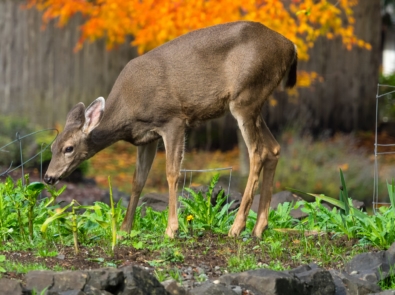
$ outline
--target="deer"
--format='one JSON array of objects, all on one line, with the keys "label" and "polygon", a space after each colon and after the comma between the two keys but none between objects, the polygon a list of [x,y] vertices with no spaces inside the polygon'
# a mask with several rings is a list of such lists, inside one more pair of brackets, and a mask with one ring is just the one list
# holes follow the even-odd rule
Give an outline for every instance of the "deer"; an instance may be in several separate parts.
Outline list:
[{"label": "deer", "polygon": [[165,235],[173,239],[178,232],[177,192],[181,166],[184,154],[185,134],[187,129],[205,121],[216,118],[230,112],[237,122],[249,154],[249,175],[242,199],[233,224],[227,234],[231,237],[237,237],[245,229],[246,219],[259,183],[259,176],[263,169],[257,220],[251,236],[260,237],[268,225],[268,215],[272,194],[274,176],[280,153],[280,146],[268,128],[262,116],[262,107],[274,90],[282,84],[282,89],[293,87],[297,79],[297,50],[294,44],[282,35],[257,22],[237,21],[192,31],[129,61],[118,76],[106,100],[102,97],[97,98],[86,109],[82,101],[74,106],[67,115],[65,126],[51,146],[52,157],[44,178],[47,184],[53,185],[76,169],[80,163],[118,141],[125,141],[137,146],[137,157],[132,182],[131,197],[120,230],[130,233],[139,198],[145,184],[156,153],[159,139],[163,139],[166,157],[166,175],[169,192],[169,214]]}]

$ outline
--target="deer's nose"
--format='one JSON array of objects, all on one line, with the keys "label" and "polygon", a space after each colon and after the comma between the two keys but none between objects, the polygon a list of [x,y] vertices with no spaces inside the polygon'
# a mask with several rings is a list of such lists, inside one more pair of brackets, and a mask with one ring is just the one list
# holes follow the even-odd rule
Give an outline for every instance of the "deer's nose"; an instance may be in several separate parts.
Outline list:
[{"label": "deer's nose", "polygon": [[45,173],[44,180],[47,184],[54,184],[54,182],[55,182],[53,177],[49,176],[46,174]]}]

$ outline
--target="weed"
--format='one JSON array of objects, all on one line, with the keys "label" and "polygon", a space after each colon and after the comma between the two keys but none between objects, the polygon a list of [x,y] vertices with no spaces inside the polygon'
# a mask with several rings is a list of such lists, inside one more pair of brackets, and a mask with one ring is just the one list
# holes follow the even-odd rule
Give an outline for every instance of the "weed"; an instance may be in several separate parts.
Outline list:
[{"label": "weed", "polygon": [[163,282],[164,281],[167,279],[167,272],[165,270],[157,268],[157,269],[154,270],[154,274],[156,278],[157,278],[159,282]]}]

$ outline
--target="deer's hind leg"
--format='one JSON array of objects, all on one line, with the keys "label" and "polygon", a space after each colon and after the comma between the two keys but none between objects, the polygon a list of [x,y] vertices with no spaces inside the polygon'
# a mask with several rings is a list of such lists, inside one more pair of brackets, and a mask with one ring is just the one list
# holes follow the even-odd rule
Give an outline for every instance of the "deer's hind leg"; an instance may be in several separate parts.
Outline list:
[{"label": "deer's hind leg", "polygon": [[253,201],[254,193],[259,183],[259,175],[263,167],[263,179],[259,209],[257,217],[257,222],[253,231],[253,236],[261,237],[263,230],[267,227],[268,213],[272,195],[272,188],[274,175],[280,152],[280,147],[269,130],[260,113],[262,107],[258,106],[253,109],[234,104],[231,108],[232,115],[236,118],[243,137],[246,143],[249,155],[250,167],[249,175],[247,183],[236,219],[229,232],[228,236],[238,236],[245,227],[248,214]]},{"label": "deer's hind leg", "polygon": [[137,151],[137,157],[135,171],[133,177],[132,192],[128,206],[126,214],[120,229],[129,233],[131,230],[135,212],[140,195],[143,188],[145,184],[150,170],[157,151],[158,140],[156,140],[148,144],[142,146],[138,146]]}]

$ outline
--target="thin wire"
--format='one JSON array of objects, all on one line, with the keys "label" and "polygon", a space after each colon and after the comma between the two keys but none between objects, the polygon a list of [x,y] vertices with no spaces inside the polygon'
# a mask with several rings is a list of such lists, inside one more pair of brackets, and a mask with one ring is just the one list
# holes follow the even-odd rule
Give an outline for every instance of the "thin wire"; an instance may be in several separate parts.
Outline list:
[{"label": "thin wire", "polygon": [[[45,129],[41,130],[22,136],[19,135],[19,131],[16,135],[17,138],[13,141],[1,147],[0,146],[0,151],[4,151],[7,152],[7,151],[3,149],[10,145],[15,143],[19,143],[20,155],[21,160],[21,164],[13,168],[12,165],[13,165],[13,161],[11,161],[9,168],[4,171],[5,172],[0,173],[0,177],[7,175],[15,170],[19,168],[22,168],[22,181],[24,184],[24,165],[35,158],[39,155],[40,155],[55,141],[59,133],[57,129],[49,128],[51,129]],[[39,152],[28,159],[24,161],[23,162],[22,140],[23,139],[45,131],[53,131],[57,132],[53,140],[43,149]],[[41,173],[42,175],[42,170]]]},{"label": "thin wire", "polygon": [[23,157],[22,142],[19,136],[19,132],[16,133],[16,138],[19,142],[20,154],[20,159],[22,167],[21,166],[22,175],[21,180],[22,178],[22,183],[23,187],[25,185],[24,180],[24,172]]},{"label": "thin wire", "polygon": [[390,94],[395,93],[395,90],[381,94],[379,96],[379,91],[380,87],[388,87],[395,88],[395,86],[391,85],[377,84],[376,101],[376,112],[375,133],[374,156],[374,179],[373,186],[374,184],[373,193],[373,210],[376,214],[377,204],[385,204],[387,205],[391,203],[379,202],[379,193],[378,186],[379,176],[378,159],[378,155],[382,155],[395,154],[395,151],[383,152],[378,152],[378,147],[394,147],[395,144],[378,144],[378,111],[379,107],[378,102],[379,98]]}]

